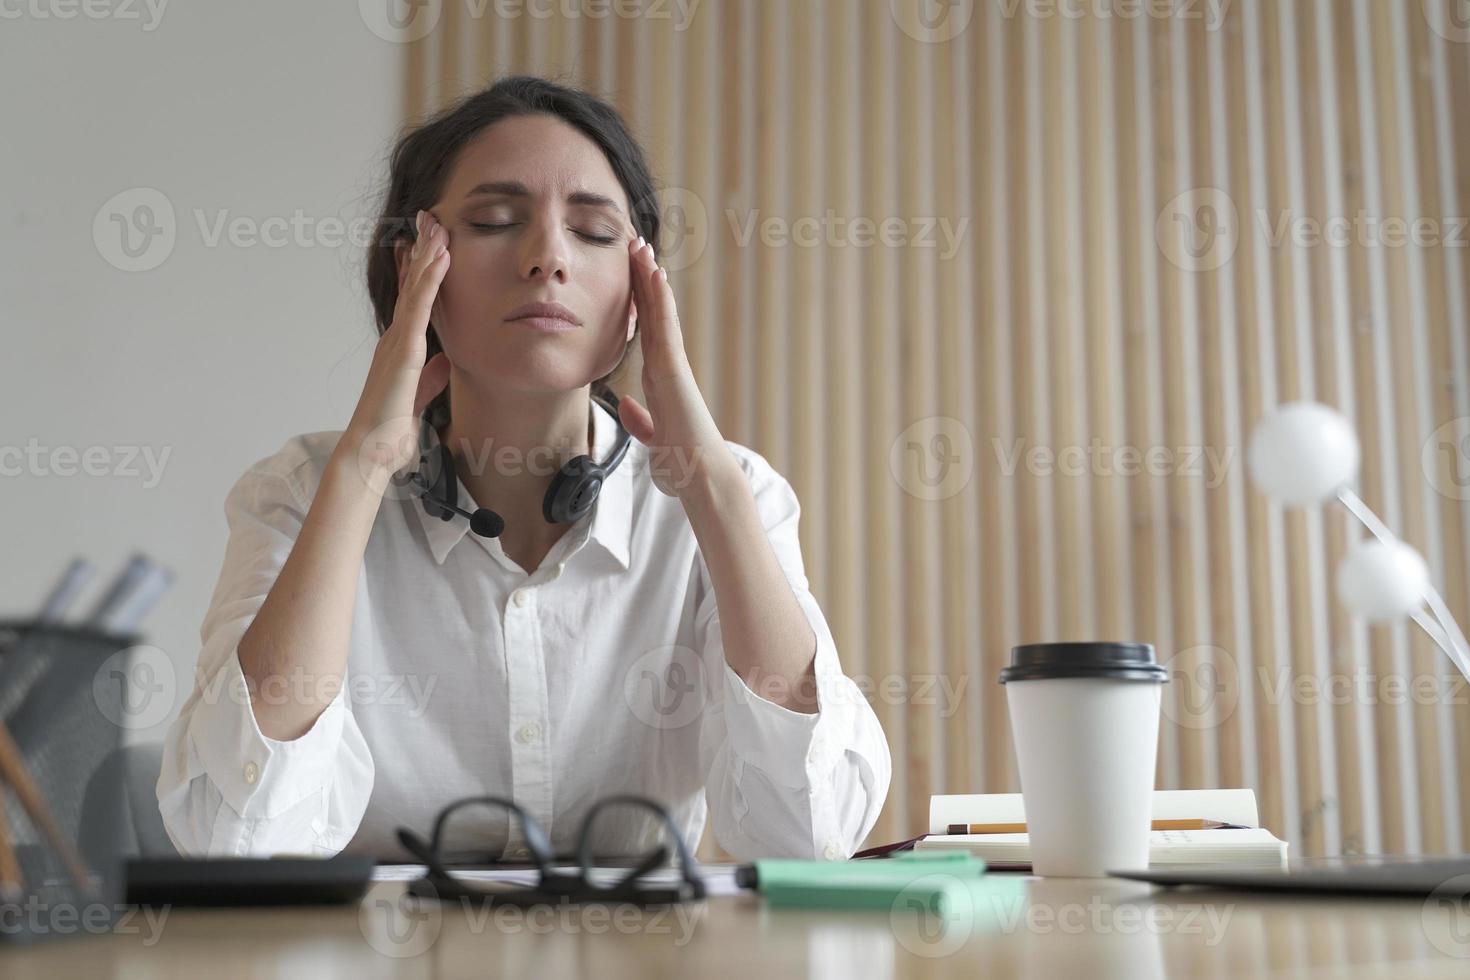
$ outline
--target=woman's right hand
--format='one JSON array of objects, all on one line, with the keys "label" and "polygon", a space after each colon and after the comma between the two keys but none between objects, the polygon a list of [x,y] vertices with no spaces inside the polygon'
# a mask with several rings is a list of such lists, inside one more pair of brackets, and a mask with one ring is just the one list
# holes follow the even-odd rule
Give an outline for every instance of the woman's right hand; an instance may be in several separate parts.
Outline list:
[{"label": "woman's right hand", "polygon": [[392,322],[378,340],[362,393],[344,437],[361,473],[380,491],[386,488],[388,478],[417,460],[422,410],[448,384],[450,364],[443,351],[427,361],[427,331],[431,311],[450,262],[447,230],[426,210],[416,215],[416,237],[411,246],[403,240],[395,244],[395,257],[399,270],[399,289]]}]

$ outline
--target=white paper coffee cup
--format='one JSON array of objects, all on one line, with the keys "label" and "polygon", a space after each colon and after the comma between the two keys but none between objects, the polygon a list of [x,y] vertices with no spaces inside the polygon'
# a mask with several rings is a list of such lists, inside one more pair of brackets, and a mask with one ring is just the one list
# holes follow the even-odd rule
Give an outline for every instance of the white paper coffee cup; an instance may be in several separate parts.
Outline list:
[{"label": "white paper coffee cup", "polygon": [[1011,665],[1002,671],[1018,763],[1033,870],[1042,876],[1103,877],[1111,870],[1139,870],[1147,867],[1162,688],[1168,672],[1157,663],[1151,645],[1132,643],[1050,643],[1015,647]]}]

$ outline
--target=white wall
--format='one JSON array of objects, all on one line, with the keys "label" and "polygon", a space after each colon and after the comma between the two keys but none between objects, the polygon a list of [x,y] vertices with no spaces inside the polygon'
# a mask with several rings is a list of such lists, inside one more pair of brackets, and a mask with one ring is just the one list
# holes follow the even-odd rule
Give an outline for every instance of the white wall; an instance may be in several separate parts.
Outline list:
[{"label": "white wall", "polygon": [[[141,547],[176,570],[179,581],[142,626],[145,638],[169,654],[180,688],[167,716],[172,719],[192,679],[202,619],[218,574],[226,537],[221,501],[237,475],[297,432],[341,428],[350,415],[376,339],[362,282],[362,247],[322,245],[321,219],[367,222],[385,174],[384,161],[399,122],[402,48],[371,33],[354,3],[167,3],[158,17],[142,3],[93,2],[90,17],[75,0],[0,0],[0,90],[5,101],[0,146],[0,275],[5,345],[0,444],[7,475],[0,476],[4,557],[0,564],[0,615],[30,614],[73,554],[90,556],[102,569],[79,605],[86,609],[131,551]],[[152,187],[173,207],[176,236],[171,252],[159,237],[142,255],[163,260],[148,271],[120,271],[119,233],[106,211],[132,212],[137,196],[108,207],[115,194]],[[198,218],[290,219],[300,211],[311,245],[207,244]],[[99,453],[108,475],[58,475],[49,453],[60,446]],[[156,486],[141,459],[128,474],[116,446],[151,451],[163,464]],[[166,721],[128,733],[131,740],[161,737]],[[26,448],[45,450],[35,466]]]}]

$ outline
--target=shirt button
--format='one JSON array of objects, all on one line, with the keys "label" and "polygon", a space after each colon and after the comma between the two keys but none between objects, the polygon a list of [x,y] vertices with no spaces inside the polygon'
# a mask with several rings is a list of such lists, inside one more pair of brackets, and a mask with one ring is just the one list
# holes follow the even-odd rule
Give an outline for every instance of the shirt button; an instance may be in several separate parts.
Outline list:
[{"label": "shirt button", "polygon": [[824,849],[823,854],[825,858],[830,861],[838,860],[842,855],[841,848],[834,842],[829,842]]},{"label": "shirt button", "polygon": [[513,593],[512,599],[515,605],[518,607],[524,606],[527,601],[527,596],[524,590],[519,590]]},{"label": "shirt button", "polygon": [[536,725],[532,724],[525,724],[518,730],[518,739],[523,743],[531,743],[537,736],[539,731]]},{"label": "shirt button", "polygon": [[259,772],[257,762],[251,761],[245,765],[243,773],[243,778],[248,785],[254,785],[257,780]]}]

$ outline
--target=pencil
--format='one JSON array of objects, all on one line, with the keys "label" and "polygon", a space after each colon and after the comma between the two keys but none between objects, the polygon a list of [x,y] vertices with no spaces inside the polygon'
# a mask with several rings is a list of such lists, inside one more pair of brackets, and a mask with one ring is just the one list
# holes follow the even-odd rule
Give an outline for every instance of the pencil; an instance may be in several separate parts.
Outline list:
[{"label": "pencil", "polygon": [[[33,824],[49,841],[79,888],[86,891],[89,887],[88,872],[79,854],[62,833],[46,805],[43,797],[27,770],[20,752],[4,723],[0,721],[0,789],[8,783]],[[0,873],[9,874],[11,870],[6,859],[6,871]],[[0,806],[0,819],[4,819],[4,808]]]},{"label": "pencil", "polygon": [[[9,842],[9,837],[3,805],[0,805],[0,899],[10,901],[22,892],[24,883],[17,857]],[[3,787],[0,787],[0,803],[3,803]]]}]

